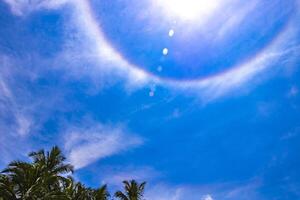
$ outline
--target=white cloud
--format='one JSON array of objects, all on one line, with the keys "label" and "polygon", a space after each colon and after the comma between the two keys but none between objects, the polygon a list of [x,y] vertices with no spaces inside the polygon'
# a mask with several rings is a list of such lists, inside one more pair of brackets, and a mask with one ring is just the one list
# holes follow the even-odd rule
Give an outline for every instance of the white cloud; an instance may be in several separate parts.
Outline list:
[{"label": "white cloud", "polygon": [[33,126],[33,122],[29,116],[25,116],[24,114],[18,114],[16,117],[17,123],[18,125],[17,132],[20,136],[24,136],[30,133],[31,127]]},{"label": "white cloud", "polygon": [[0,112],[0,130],[5,129],[6,134],[14,135],[20,137],[27,137],[33,132],[38,130],[40,125],[50,114],[54,110],[52,105],[57,103],[57,100],[62,93],[53,95],[52,91],[46,91],[49,96],[41,95],[43,92],[40,87],[35,81],[39,78],[42,69],[37,71],[35,67],[29,68],[27,67],[28,63],[22,61],[17,57],[13,57],[1,54],[0,55]]},{"label": "white cloud", "polygon": [[[74,9],[74,23],[82,35],[83,47],[90,49],[89,54],[89,59],[92,59],[98,69],[89,68],[88,72],[99,79],[94,82],[96,83],[112,75],[119,77],[124,80],[126,89],[131,90],[146,86],[148,87],[153,84],[163,86],[178,91],[183,91],[200,97],[207,102],[223,96],[232,92],[237,92],[244,87],[252,87],[266,77],[265,70],[268,69],[276,63],[280,63],[280,59],[289,55],[298,49],[293,45],[287,45],[287,41],[292,41],[295,36],[295,31],[291,25],[270,45],[258,55],[242,64],[226,72],[207,79],[188,81],[181,81],[165,80],[147,73],[126,61],[126,59],[120,54],[107,42],[97,21],[94,17],[92,8],[87,1],[77,1],[73,1]],[[255,8],[257,1],[253,1],[253,4],[245,6],[237,15],[243,17]],[[234,18],[228,21],[228,24],[225,24],[220,34],[225,34],[229,26],[237,26],[241,21]],[[108,73],[99,78],[99,73]],[[79,76],[82,76],[82,71],[80,68]],[[255,76],[259,74],[261,76]]]},{"label": "white cloud", "polygon": [[[258,83],[270,76],[275,75],[270,71],[265,70],[277,67],[278,70],[282,65],[283,59],[295,54],[299,55],[299,46],[294,45],[290,46],[286,45],[286,41],[295,39],[295,34],[292,29],[287,29],[275,42],[264,51],[262,52],[253,59],[248,61],[244,64],[227,72],[222,74],[205,80],[198,81],[182,82],[184,83],[177,82],[177,88],[180,89],[186,93],[197,94],[203,99],[201,100],[208,102],[220,97],[236,92],[242,93],[242,89],[247,88],[252,88]],[[169,83],[170,86],[174,88],[174,83]]]},{"label": "white cloud", "polygon": [[259,194],[258,189],[261,185],[260,181],[254,180],[249,182],[241,183],[229,183],[206,185],[171,185],[160,183],[158,183],[153,186],[148,187],[146,191],[145,198],[153,200],[184,200],[188,199],[189,200],[263,200],[262,196]]},{"label": "white cloud", "polygon": [[[245,63],[226,72],[207,79],[188,81],[179,81],[165,80],[147,73],[130,63],[120,54],[113,48],[105,38],[99,25],[93,14],[93,10],[88,1],[78,0],[52,0],[48,1],[40,0],[33,1],[27,0],[4,0],[10,4],[15,13],[24,13],[26,9],[31,11],[43,8],[55,8],[66,3],[73,6],[73,13],[71,21],[66,26],[70,27],[69,34],[76,36],[75,40],[67,38],[65,49],[57,58],[56,63],[60,63],[59,66],[68,66],[69,74],[75,75],[80,78],[88,75],[96,89],[102,88],[104,85],[121,80],[125,85],[126,90],[129,92],[136,89],[154,84],[160,86],[167,87],[173,90],[179,91],[200,97],[203,101],[208,102],[233,92],[241,92],[241,88],[251,88],[265,78],[268,73],[263,73],[282,58],[293,54],[296,58],[299,54],[292,52],[299,52],[295,45],[289,45],[295,36],[296,31],[293,24],[290,24],[274,42],[259,54]],[[232,17],[221,27],[219,35],[229,34],[228,31],[233,26],[237,26],[248,13],[255,9],[257,1],[252,1],[252,3],[244,7],[236,14],[239,17]],[[151,90],[150,95],[154,94]]]},{"label": "white cloud", "polygon": [[143,143],[142,139],[125,131],[125,129],[119,126],[115,127],[104,125],[99,123],[88,127],[80,128],[74,128],[67,133],[65,137],[65,148],[68,153],[68,157],[73,165],[78,169],[82,168],[98,160],[123,152],[140,145]]},{"label": "white cloud", "polygon": [[16,15],[21,16],[28,13],[41,9],[53,9],[58,7],[64,4],[70,0],[2,0],[5,2],[10,6],[12,12]]},{"label": "white cloud", "polygon": [[9,56],[0,54],[0,133],[0,150],[1,154],[0,159],[0,163],[6,163],[21,156],[24,156],[30,149],[35,148],[33,142],[30,142],[32,136],[39,137],[39,132],[43,124],[53,112],[66,107],[66,106],[60,107],[58,103],[66,92],[47,90],[46,92],[35,81],[40,75],[40,71],[35,69],[35,67],[29,68],[27,67],[28,63],[20,61],[18,57],[13,58]]},{"label": "white cloud", "polygon": [[[12,62],[9,58],[4,56],[0,56],[0,64],[2,67],[0,70],[0,111],[1,109],[0,119],[4,120],[9,118],[13,121],[11,125],[13,132],[19,136],[26,136],[30,131],[31,126],[32,122],[30,115],[27,111],[26,106],[18,102],[18,98],[16,97],[15,90],[14,86],[11,86],[10,81],[15,74],[11,70],[14,66]],[[0,131],[4,126],[8,127],[8,126],[0,122]],[[25,91],[22,91],[23,95],[25,95]]]},{"label": "white cloud", "polygon": [[[73,0],[74,12],[73,16],[72,23],[77,29],[76,30],[80,36],[80,52],[75,52],[75,56],[76,57],[82,55],[90,61],[90,65],[96,66],[96,68],[92,67],[88,70],[91,75],[95,73],[98,78],[98,83],[103,77],[99,78],[99,74],[103,74],[109,78],[111,74],[122,79],[126,81],[126,86],[129,90],[133,88],[138,88],[143,86],[149,83],[149,76],[142,70],[136,67],[134,67],[123,58],[122,55],[115,51],[111,46],[106,40],[102,32],[98,23],[94,17],[93,11],[88,2],[89,1]],[[68,56],[73,54],[72,49],[68,49],[71,50],[65,55]],[[87,54],[82,54],[82,48],[86,50]],[[80,74],[82,73],[80,69]]]},{"label": "white cloud", "polygon": [[219,29],[218,31],[216,40],[218,40],[222,38],[226,35],[231,33],[231,31],[235,31],[236,30],[235,28],[239,26],[243,21],[243,20],[249,16],[250,12],[254,10],[258,3],[258,1],[256,0],[254,1],[250,1],[242,5],[240,5],[241,8],[237,10],[237,9],[231,6],[232,7],[229,6],[225,12],[226,12],[227,20],[225,20],[225,21]]},{"label": "white cloud", "polygon": [[26,109],[26,105],[20,104],[17,100],[16,94],[16,89],[14,85],[10,81],[13,77],[12,69],[14,66],[9,58],[0,54],[0,119],[0,168],[2,164],[6,164],[12,160],[24,156],[24,152],[27,152],[29,145],[26,141],[27,137],[31,130],[32,121],[29,114]]},{"label": "white cloud", "polygon": [[202,198],[202,200],[213,200],[212,196],[208,194],[209,195],[204,195]]},{"label": "white cloud", "polygon": [[[149,188],[147,188],[146,193],[145,195],[147,199],[156,200],[180,200],[183,198],[182,193],[183,189],[184,190],[186,189],[183,187],[174,187],[168,186],[164,184],[156,184],[156,185]],[[185,199],[189,199],[188,195]],[[200,196],[198,195],[199,198],[197,199],[200,199]],[[194,199],[196,199],[195,197]]]}]

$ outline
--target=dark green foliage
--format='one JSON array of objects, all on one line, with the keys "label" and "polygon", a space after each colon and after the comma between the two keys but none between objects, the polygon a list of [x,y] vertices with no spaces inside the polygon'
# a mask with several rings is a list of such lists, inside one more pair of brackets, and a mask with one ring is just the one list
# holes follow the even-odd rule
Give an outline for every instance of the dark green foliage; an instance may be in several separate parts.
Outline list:
[{"label": "dark green foliage", "polygon": [[[0,174],[0,200],[109,200],[110,195],[105,184],[97,189],[88,188],[81,183],[76,181],[70,176],[66,176],[73,173],[73,166],[66,163],[66,159],[59,148],[55,145],[51,150],[46,152],[42,150],[30,153],[29,156],[32,160],[32,162],[13,161]],[[129,182],[124,180],[124,187],[125,191],[124,195],[121,191],[115,192],[115,197],[122,200],[142,200],[145,183],[139,184],[133,180]]]},{"label": "dark green foliage", "polygon": [[121,200],[142,200],[143,195],[144,191],[144,190],[146,183],[144,182],[140,184],[139,184],[134,180],[129,181],[131,182],[125,181],[123,181],[124,187],[124,192],[120,191],[118,191],[115,193],[115,197],[119,198]]}]

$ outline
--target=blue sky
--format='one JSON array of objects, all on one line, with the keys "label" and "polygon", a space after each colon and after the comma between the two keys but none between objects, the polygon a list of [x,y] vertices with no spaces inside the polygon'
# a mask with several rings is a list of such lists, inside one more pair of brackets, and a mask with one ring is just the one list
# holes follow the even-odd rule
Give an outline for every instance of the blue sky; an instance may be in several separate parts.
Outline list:
[{"label": "blue sky", "polygon": [[150,200],[278,200],[291,200],[300,199],[300,83],[299,58],[300,46],[299,14],[300,2],[296,0],[251,1],[231,0],[196,1],[190,0],[163,1],[157,0],[130,1],[62,0],[0,0],[0,167],[3,168],[10,160],[25,159],[29,151],[59,145],[76,169],[75,177],[89,186],[95,187],[107,182],[111,191],[119,188],[122,180],[132,178],[148,182],[146,196]]}]

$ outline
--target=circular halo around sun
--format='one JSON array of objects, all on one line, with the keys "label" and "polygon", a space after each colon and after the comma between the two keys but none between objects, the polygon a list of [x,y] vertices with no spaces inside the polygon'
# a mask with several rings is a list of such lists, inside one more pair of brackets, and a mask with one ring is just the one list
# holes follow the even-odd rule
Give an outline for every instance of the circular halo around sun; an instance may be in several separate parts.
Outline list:
[{"label": "circular halo around sun", "polygon": [[267,47],[285,28],[293,12],[295,0],[275,0],[270,2],[255,0],[244,1],[240,0],[168,0],[143,0],[132,2],[117,0],[104,0],[100,1],[92,0],[95,16],[107,41],[125,59],[134,66],[163,79],[182,80],[193,80],[206,78],[220,74],[250,60]]}]

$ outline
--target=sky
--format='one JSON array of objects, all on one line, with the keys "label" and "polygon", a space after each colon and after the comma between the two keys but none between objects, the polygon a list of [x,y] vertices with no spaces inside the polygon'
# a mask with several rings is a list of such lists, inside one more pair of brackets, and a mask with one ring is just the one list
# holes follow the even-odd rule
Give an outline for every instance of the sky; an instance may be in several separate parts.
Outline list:
[{"label": "sky", "polygon": [[0,168],[4,168],[12,160],[26,160],[28,152],[58,145],[67,157],[69,162],[75,166],[75,178],[91,188],[108,183],[110,192],[120,188],[122,180],[133,179],[147,182],[145,197],[150,200],[300,200],[300,70],[300,0],[247,0],[176,0],[172,1],[154,0],[125,1],[121,0],[0,0]]}]

